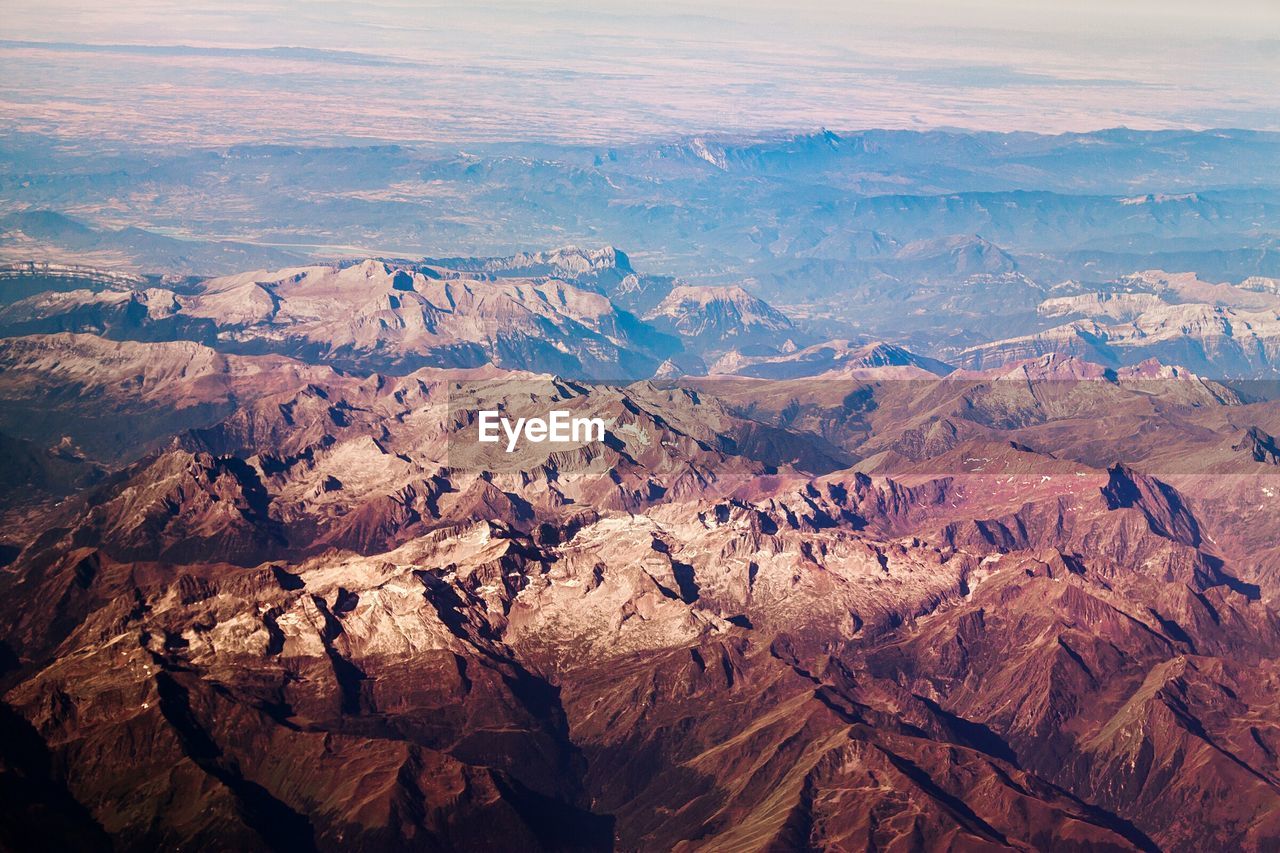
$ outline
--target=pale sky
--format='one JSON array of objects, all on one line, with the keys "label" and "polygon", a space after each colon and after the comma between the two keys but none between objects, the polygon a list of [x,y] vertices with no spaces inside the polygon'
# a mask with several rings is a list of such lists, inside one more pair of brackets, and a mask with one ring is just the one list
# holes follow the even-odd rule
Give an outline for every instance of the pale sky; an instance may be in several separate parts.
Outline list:
[{"label": "pale sky", "polygon": [[696,20],[731,22],[762,29],[762,34],[781,26],[823,41],[838,40],[859,28],[914,28],[932,25],[976,32],[986,28],[1037,33],[1169,37],[1197,40],[1220,38],[1272,41],[1280,37],[1280,4],[1267,0],[1077,0],[1068,3],[1055,0],[900,0],[893,2],[762,2],[758,0],[713,0],[701,3],[645,2],[641,11],[635,2],[540,0],[520,2],[349,2],[345,0],[174,2],[167,0],[128,0],[107,4],[91,0],[3,0],[5,38],[66,41],[123,42],[169,41],[190,44],[258,45],[295,44],[330,47],[346,43],[354,32],[384,28],[442,33],[481,26],[536,30],[558,25],[588,31],[612,21],[641,21],[646,31],[680,31]]},{"label": "pale sky", "polygon": [[[783,128],[954,127],[1063,131],[1123,125],[1146,128],[1230,126],[1280,130],[1280,0],[1020,2],[756,2],[663,3],[577,2],[436,3],[255,0],[103,3],[84,0],[0,0],[0,132],[30,130],[162,141],[341,136],[408,140],[557,139],[598,140],[678,132],[751,131]],[[232,51],[280,47],[344,51],[344,55],[250,54]],[[202,47],[199,51],[144,51],[137,47]]]}]

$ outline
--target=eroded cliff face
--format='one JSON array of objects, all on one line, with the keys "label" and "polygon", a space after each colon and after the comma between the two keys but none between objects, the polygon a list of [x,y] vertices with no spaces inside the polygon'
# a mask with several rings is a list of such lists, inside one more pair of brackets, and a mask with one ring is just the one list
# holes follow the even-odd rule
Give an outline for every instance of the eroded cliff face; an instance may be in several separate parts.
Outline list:
[{"label": "eroded cliff face", "polygon": [[[1276,560],[1264,547],[1276,522],[1222,511],[1223,477],[1161,466],[1174,452],[1119,466],[1054,450],[1048,438],[1069,407],[1031,383],[921,391],[886,386],[850,403],[858,388],[757,385],[755,420],[746,419],[741,397],[701,388],[601,387],[518,374],[423,371],[396,379],[300,370],[296,381],[245,393],[229,416],[191,430],[62,502],[8,510],[11,560],[2,577],[4,664],[0,776],[13,808],[5,842],[105,848],[286,849],[1265,849],[1280,840],[1280,737]],[[1166,440],[1225,461],[1240,502],[1263,500],[1277,469],[1203,426],[1214,417],[1271,426],[1275,407],[1181,388],[1163,398],[1100,377],[1097,404],[1116,417],[1096,440],[1122,450],[1133,424],[1159,415]],[[610,440],[486,455],[464,440],[480,401],[512,411],[551,406],[610,419]],[[240,378],[252,361],[232,360],[190,370]],[[192,385],[158,373],[154,393]],[[794,427],[805,419],[830,426],[825,437]],[[241,378],[203,382],[221,396]]]}]

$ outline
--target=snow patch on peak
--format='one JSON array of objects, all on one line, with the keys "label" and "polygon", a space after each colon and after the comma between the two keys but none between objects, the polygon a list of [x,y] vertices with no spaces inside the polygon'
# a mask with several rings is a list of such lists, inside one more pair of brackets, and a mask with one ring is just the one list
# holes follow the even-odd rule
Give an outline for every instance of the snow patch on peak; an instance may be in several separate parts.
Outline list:
[{"label": "snow patch on peak", "polygon": [[699,137],[692,140],[689,147],[697,157],[723,171],[728,171],[727,159],[723,150],[712,150],[708,145],[705,139]]}]

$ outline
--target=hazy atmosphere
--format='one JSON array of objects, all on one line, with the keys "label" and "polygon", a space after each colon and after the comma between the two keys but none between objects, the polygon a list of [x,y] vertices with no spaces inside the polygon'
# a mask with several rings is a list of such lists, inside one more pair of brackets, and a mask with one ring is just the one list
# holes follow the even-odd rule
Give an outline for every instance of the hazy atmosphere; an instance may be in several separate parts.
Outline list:
[{"label": "hazy atmosphere", "polygon": [[674,132],[946,127],[1054,132],[1112,126],[1280,128],[1280,5],[1266,1],[1178,2],[761,3],[645,4],[563,2],[450,5],[334,2],[118,3],[7,1],[0,35],[0,128],[131,142],[291,141],[354,138],[449,142],[492,140],[614,141]]}]

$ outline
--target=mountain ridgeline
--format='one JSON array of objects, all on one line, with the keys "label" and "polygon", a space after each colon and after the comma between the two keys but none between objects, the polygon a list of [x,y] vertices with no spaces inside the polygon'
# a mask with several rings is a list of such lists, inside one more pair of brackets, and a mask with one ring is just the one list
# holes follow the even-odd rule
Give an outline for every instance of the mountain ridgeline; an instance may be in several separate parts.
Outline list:
[{"label": "mountain ridgeline", "polygon": [[[0,286],[8,298],[0,307],[0,335],[92,333],[116,340],[199,342],[225,353],[279,355],[350,370],[405,373],[421,367],[476,367],[488,365],[596,380],[628,380],[685,375],[728,374],[781,378],[846,373],[861,367],[897,365],[909,376],[944,375],[956,368],[985,368],[1049,354],[1073,356],[1117,368],[1155,359],[1213,377],[1252,380],[1280,377],[1280,290],[1276,279],[1254,276],[1238,284],[1204,282],[1195,275],[1149,270],[1121,276],[1101,286],[1070,282],[1040,289],[1019,335],[992,338],[972,327],[954,330],[950,339],[917,352],[867,336],[827,338],[830,333],[850,330],[800,304],[781,311],[738,285],[690,285],[675,277],[637,272],[619,249],[568,249],[490,259],[404,260],[373,259],[248,272],[212,278],[136,276],[84,267],[17,264],[0,270]],[[980,273],[959,286],[1004,304],[1018,285]],[[1009,320],[993,332],[1019,331],[1019,324]]]}]

